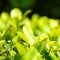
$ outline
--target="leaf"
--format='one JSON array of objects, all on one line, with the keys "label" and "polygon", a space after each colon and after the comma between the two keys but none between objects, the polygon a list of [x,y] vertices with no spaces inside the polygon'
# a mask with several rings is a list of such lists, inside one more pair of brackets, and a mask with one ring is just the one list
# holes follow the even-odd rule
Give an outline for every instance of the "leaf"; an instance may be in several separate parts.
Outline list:
[{"label": "leaf", "polygon": [[10,16],[12,19],[17,18],[20,20],[22,19],[22,11],[20,9],[16,8],[15,8],[11,10],[10,15]]},{"label": "leaf", "polygon": [[59,58],[56,59],[59,60],[60,60],[60,56]]},{"label": "leaf", "polygon": [[8,57],[3,60],[10,60],[10,58]]},{"label": "leaf", "polygon": [[16,43],[18,39],[18,35],[16,36],[12,39],[13,44],[14,43]]},{"label": "leaf", "polygon": [[32,10],[28,10],[24,13],[24,17],[26,17],[30,12],[31,14]]},{"label": "leaf", "polygon": [[51,60],[56,60],[57,58],[57,57],[54,53],[52,49],[49,50],[51,50],[50,55],[50,57],[53,59]]},{"label": "leaf", "polygon": [[21,60],[21,56],[17,54],[15,54],[14,59],[15,60]]},{"label": "leaf", "polygon": [[5,44],[5,40],[0,40],[0,47],[3,47],[1,46]]},{"label": "leaf", "polygon": [[31,18],[31,26],[32,28],[36,28],[38,20],[39,20],[39,15],[37,14],[33,14]]},{"label": "leaf", "polygon": [[17,41],[18,39],[18,35],[14,37],[12,41],[14,41],[12,42],[16,44],[15,45],[19,53],[19,54],[24,55],[25,54],[27,50],[22,44]]},{"label": "leaf", "polygon": [[35,43],[35,39],[33,35],[33,33],[31,29],[32,28],[30,28],[27,26],[23,26],[23,31],[28,40],[28,42],[31,46],[32,45]]},{"label": "leaf", "polygon": [[28,43],[28,41],[25,35],[23,35],[25,34],[21,32],[17,32],[18,36],[24,40],[24,41]]},{"label": "leaf", "polygon": [[17,42],[15,43],[16,45],[16,47],[20,55],[25,55],[27,51],[27,50],[21,43]]},{"label": "leaf", "polygon": [[40,54],[38,52],[37,55],[37,60],[43,60]]},{"label": "leaf", "polygon": [[58,38],[58,43],[60,47],[60,35]]},{"label": "leaf", "polygon": [[40,60],[38,59],[42,60],[41,56],[39,55],[36,49],[37,48],[31,48],[27,53],[24,59],[25,60]]}]

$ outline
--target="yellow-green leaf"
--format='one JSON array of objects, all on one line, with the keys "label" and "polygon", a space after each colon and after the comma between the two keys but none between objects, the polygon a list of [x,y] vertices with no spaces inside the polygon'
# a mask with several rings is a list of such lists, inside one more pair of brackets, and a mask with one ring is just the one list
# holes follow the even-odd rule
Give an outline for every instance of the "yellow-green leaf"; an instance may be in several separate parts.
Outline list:
[{"label": "yellow-green leaf", "polygon": [[23,26],[23,31],[28,40],[28,42],[31,46],[32,45],[35,43],[35,39],[33,35],[33,33],[30,27],[26,26]]}]

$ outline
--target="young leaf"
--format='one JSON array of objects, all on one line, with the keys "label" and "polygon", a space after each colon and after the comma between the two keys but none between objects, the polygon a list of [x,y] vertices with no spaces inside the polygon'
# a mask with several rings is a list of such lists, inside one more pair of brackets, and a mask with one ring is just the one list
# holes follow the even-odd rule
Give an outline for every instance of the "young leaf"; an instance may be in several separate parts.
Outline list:
[{"label": "young leaf", "polygon": [[16,45],[16,47],[20,55],[25,55],[27,51],[27,50],[21,43],[17,42],[15,43]]},{"label": "young leaf", "polygon": [[25,35],[23,35],[25,34],[21,32],[17,32],[18,36],[20,36],[20,38],[21,38],[26,42],[28,43],[28,41]]},{"label": "young leaf", "polygon": [[3,47],[1,46],[5,44],[5,40],[0,40],[0,47]]},{"label": "young leaf", "polygon": [[57,57],[54,53],[52,49],[49,50],[51,50],[50,55],[50,57],[53,59],[51,60],[56,60],[57,58]]},{"label": "young leaf", "polygon": [[37,49],[35,48],[31,48],[27,53],[24,60],[40,60],[38,59],[42,60],[41,56],[39,55]]},{"label": "young leaf", "polygon": [[24,13],[24,17],[26,17],[30,12],[31,14],[32,10],[28,10]]},{"label": "young leaf", "polygon": [[23,26],[23,31],[28,40],[28,42],[31,46],[32,45],[35,43],[35,39],[33,35],[33,33],[31,29],[32,28],[30,28],[27,26]]}]

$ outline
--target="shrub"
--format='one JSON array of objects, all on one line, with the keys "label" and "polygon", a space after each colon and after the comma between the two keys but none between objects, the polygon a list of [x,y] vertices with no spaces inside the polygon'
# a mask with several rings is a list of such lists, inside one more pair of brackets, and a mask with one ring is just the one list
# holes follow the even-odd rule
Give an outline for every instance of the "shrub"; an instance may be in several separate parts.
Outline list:
[{"label": "shrub", "polygon": [[30,20],[29,16],[28,18],[27,15],[32,11],[30,10],[26,11],[23,15],[22,12],[20,9],[16,8],[14,9],[10,12],[10,16],[7,12],[3,12],[1,15],[0,20],[0,60],[60,60],[60,27],[59,23],[60,21],[59,19],[55,20],[57,19],[52,19],[45,16],[42,16],[42,17],[37,14],[33,14]]}]

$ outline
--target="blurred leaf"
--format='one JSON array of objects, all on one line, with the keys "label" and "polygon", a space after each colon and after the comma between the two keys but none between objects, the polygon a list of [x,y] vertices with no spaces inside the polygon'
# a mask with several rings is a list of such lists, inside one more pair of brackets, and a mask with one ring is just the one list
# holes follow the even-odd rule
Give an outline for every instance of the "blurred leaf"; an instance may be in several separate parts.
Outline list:
[{"label": "blurred leaf", "polygon": [[28,41],[25,35],[23,35],[25,34],[21,32],[17,32],[18,36],[20,36],[20,38],[21,38],[26,42],[28,43]]},{"label": "blurred leaf", "polygon": [[23,31],[28,40],[28,42],[31,46],[32,45],[35,43],[35,39],[33,35],[33,33],[30,27],[26,26],[23,26]]},{"label": "blurred leaf", "polygon": [[0,40],[0,47],[1,47],[5,44],[5,40]]},{"label": "blurred leaf", "polygon": [[50,55],[52,59],[52,60],[56,60],[57,58],[52,49],[49,50],[51,50]]},{"label": "blurred leaf", "polygon": [[37,48],[31,48],[27,53],[24,59],[25,60],[42,60],[41,56],[39,55],[36,49]]},{"label": "blurred leaf", "polygon": [[14,60],[21,60],[21,56],[17,54],[14,56]]},{"label": "blurred leaf", "polygon": [[17,42],[15,43],[16,45],[16,47],[20,55],[25,55],[27,51],[27,50],[21,43]]},{"label": "blurred leaf", "polygon": [[12,39],[13,43],[16,43],[18,39],[18,36],[16,36]]},{"label": "blurred leaf", "polygon": [[37,14],[33,14],[31,18],[31,27],[34,29],[37,25],[37,23],[39,19],[39,15]]},{"label": "blurred leaf", "polygon": [[10,60],[10,58],[8,57],[3,60]]},{"label": "blurred leaf", "polygon": [[30,13],[33,11],[31,10],[27,10],[24,14],[23,16],[25,17]]},{"label": "blurred leaf", "polygon": [[14,8],[10,13],[11,18],[18,18],[20,21],[22,18],[22,11],[20,9],[16,8]]}]

